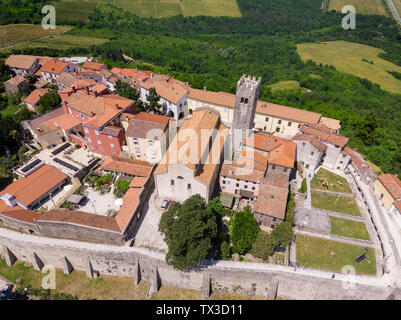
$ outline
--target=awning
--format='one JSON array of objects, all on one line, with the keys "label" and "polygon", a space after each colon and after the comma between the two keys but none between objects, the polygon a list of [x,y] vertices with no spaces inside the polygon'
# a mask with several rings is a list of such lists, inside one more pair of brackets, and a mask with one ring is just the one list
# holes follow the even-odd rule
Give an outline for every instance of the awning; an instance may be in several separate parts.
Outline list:
[{"label": "awning", "polygon": [[70,196],[68,200],[68,202],[71,202],[73,204],[78,205],[81,201],[83,198],[84,197],[80,195],[76,195],[74,194]]}]

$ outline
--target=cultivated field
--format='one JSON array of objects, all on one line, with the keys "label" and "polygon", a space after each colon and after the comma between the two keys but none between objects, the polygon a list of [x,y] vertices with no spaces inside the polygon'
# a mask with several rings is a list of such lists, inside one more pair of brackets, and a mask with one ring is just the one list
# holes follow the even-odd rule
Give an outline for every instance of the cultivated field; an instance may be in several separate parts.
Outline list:
[{"label": "cultivated field", "polygon": [[341,12],[342,7],[346,5],[351,5],[355,7],[356,13],[367,14],[375,14],[388,16],[387,12],[385,8],[382,0],[330,0],[329,10],[335,10]]},{"label": "cultivated field", "polygon": [[312,60],[317,63],[327,64],[335,66],[339,70],[357,76],[361,78],[365,78],[380,85],[382,89],[395,93],[401,93],[401,80],[397,79],[386,71],[392,71],[401,72],[401,67],[379,57],[378,56],[383,50],[369,46],[345,41],[331,41],[332,42],[298,44],[297,51],[303,61]]},{"label": "cultivated field", "polygon": [[0,49],[11,47],[17,44],[34,41],[43,38],[51,36],[58,35],[67,31],[71,29],[71,27],[65,26],[59,26],[54,30],[44,30],[40,25],[19,24],[15,25],[10,25],[0,26]]},{"label": "cultivated field", "polygon": [[241,13],[236,0],[88,0],[80,1],[62,0],[55,4],[57,11],[57,16],[61,19],[66,19],[87,21],[89,16],[94,10],[98,4],[106,4],[108,3],[133,13],[143,18],[152,17],[159,18],[173,16],[182,14],[185,16],[197,16],[201,15],[210,16],[220,16],[241,17]]}]

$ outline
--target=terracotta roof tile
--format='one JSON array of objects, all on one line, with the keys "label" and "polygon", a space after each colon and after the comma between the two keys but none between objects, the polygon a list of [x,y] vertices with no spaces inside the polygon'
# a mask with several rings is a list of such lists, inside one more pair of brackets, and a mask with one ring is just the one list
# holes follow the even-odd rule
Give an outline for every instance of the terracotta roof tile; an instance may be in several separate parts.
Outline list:
[{"label": "terracotta roof tile", "polygon": [[321,123],[325,125],[331,129],[337,131],[341,129],[341,124],[340,120],[324,117],[321,118]]},{"label": "terracotta roof tile", "polygon": [[[167,123],[162,123],[150,121],[142,120],[135,118],[136,119],[130,120],[129,125],[126,131],[126,136],[130,137],[143,138],[155,139],[155,138],[159,139],[164,133],[167,127]],[[151,137],[148,137],[149,132],[153,133]]]},{"label": "terracotta roof tile", "polygon": [[31,94],[26,98],[24,100],[25,103],[28,103],[32,105],[36,105],[39,101],[41,97],[42,97],[47,93],[51,91],[51,89],[47,88],[43,88],[45,89],[37,89],[31,92]]},{"label": "terracotta roof tile", "polygon": [[108,157],[99,169],[106,171],[123,173],[134,176],[148,177],[151,171],[153,166],[147,162],[139,160],[121,158],[119,157]]},{"label": "terracotta roof tile", "polygon": [[0,194],[9,194],[15,197],[15,198],[26,206],[30,205],[40,198],[56,186],[68,178],[69,177],[54,167],[49,165],[44,165],[34,172],[27,177],[18,179],[1,191]]},{"label": "terracotta roof tile", "polygon": [[42,72],[56,74],[61,74],[61,73],[65,68],[67,65],[71,65],[72,63],[63,62],[63,61],[57,59],[47,60],[46,62],[42,67],[40,70]]},{"label": "terracotta roof tile", "polygon": [[121,230],[124,232],[130,221],[136,209],[140,203],[140,201],[139,197],[143,189],[141,188],[130,188],[127,192],[123,198],[123,204],[120,209],[115,218]]},{"label": "terracotta roof tile", "polygon": [[9,83],[14,85],[17,86],[22,83],[26,81],[26,80],[23,76],[17,75],[19,76],[16,76],[12,78],[5,82],[5,83]]},{"label": "terracotta roof tile", "polygon": [[34,63],[38,60],[38,58],[34,56],[24,55],[10,55],[7,59],[5,63],[5,65],[11,68],[26,69],[26,70],[31,68]]},{"label": "terracotta roof tile", "polygon": [[390,174],[383,174],[378,177],[387,190],[392,196],[395,199],[401,199],[401,182],[396,175]]},{"label": "terracotta roof tile", "polygon": [[134,177],[130,184],[130,187],[133,188],[141,188],[145,186],[146,182],[148,179],[148,177],[141,177],[135,176],[137,177]]},{"label": "terracotta roof tile", "polygon": [[93,70],[95,71],[99,71],[108,67],[104,64],[88,61],[86,61],[82,66],[82,68],[87,69]]},{"label": "terracotta roof tile", "polygon": [[317,127],[312,127],[308,125],[305,125],[300,129],[303,133],[307,134],[312,135],[321,140],[332,144],[342,148],[345,147],[349,140],[349,138],[341,136],[336,134],[328,133],[327,130],[322,129],[322,128],[318,129]]},{"label": "terracotta roof tile", "polygon": [[42,215],[36,212],[30,210],[26,210],[22,208],[17,206],[17,207],[21,209],[18,210],[0,211],[0,214],[14,219],[29,223],[35,223],[35,219],[38,219],[42,217]]},{"label": "terracotta roof tile", "polygon": [[107,230],[120,233],[121,231],[117,223],[115,218],[85,212],[64,210],[50,210],[37,220],[41,221],[58,222],[62,222],[75,224]]}]

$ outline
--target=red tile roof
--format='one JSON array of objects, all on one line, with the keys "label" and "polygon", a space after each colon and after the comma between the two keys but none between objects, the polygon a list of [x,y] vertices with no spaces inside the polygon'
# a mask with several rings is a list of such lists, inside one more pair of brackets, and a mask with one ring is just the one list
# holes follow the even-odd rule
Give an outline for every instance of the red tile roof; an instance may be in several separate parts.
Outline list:
[{"label": "red tile roof", "polygon": [[51,91],[51,89],[47,88],[43,88],[45,89],[37,89],[31,92],[31,94],[26,98],[24,100],[25,103],[28,103],[32,105],[36,105],[39,101],[41,97],[42,97],[47,93]]},{"label": "red tile roof", "polygon": [[107,230],[120,233],[121,231],[117,223],[115,218],[85,212],[64,210],[50,210],[37,220],[41,221],[70,223],[75,224]]},{"label": "red tile roof", "polygon": [[56,74],[61,74],[64,69],[69,65],[73,65],[73,63],[64,62],[58,59],[50,59],[45,62],[45,64],[41,67],[40,71],[42,72]]},{"label": "red tile roof", "polygon": [[26,69],[30,69],[35,62],[38,58],[38,57],[26,55],[10,55],[7,59],[5,63],[5,65],[11,68]]},{"label": "red tile roof", "polygon": [[383,174],[378,177],[384,186],[394,199],[401,199],[401,182],[396,175],[390,174]]},{"label": "red tile roof", "polygon": [[106,171],[122,173],[134,176],[148,177],[152,169],[153,165],[147,162],[139,160],[121,158],[119,157],[115,157],[111,156],[106,159],[99,169]]},{"label": "red tile roof", "polygon": [[0,194],[9,194],[15,197],[18,201],[22,203],[26,206],[29,206],[59,184],[69,177],[54,167],[49,165],[45,165],[40,168],[31,174],[27,177],[18,179],[1,191]]},{"label": "red tile roof", "polygon": [[99,71],[108,67],[104,64],[88,61],[86,61],[82,66],[82,68],[87,69],[93,70],[95,71]]},{"label": "red tile roof", "polygon": [[322,126],[319,127],[315,126],[313,127],[308,125],[304,125],[301,129],[301,133],[302,132],[306,134],[312,135],[321,140],[332,144],[342,148],[345,147],[349,140],[349,138],[341,136],[336,134],[332,134],[331,132],[327,132],[327,130]]},{"label": "red tile roof", "polygon": [[268,164],[274,164],[292,168],[294,167],[296,152],[296,143],[290,140],[278,137],[268,134],[264,132],[258,132],[253,134],[244,141],[243,145],[247,147],[254,148],[268,153]]},{"label": "red tile roof", "polygon": [[140,203],[140,201],[139,197],[143,189],[141,188],[130,188],[127,192],[123,198],[123,204],[120,209],[115,218],[121,230],[124,232],[130,221],[135,211]]}]

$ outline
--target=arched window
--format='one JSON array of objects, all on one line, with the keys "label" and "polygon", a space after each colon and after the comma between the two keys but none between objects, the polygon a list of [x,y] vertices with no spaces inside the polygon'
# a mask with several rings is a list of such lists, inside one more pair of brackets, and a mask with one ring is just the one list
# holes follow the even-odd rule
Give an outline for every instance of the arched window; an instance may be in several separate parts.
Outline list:
[{"label": "arched window", "polygon": [[248,99],[246,97],[245,102],[246,103],[248,103]]}]

